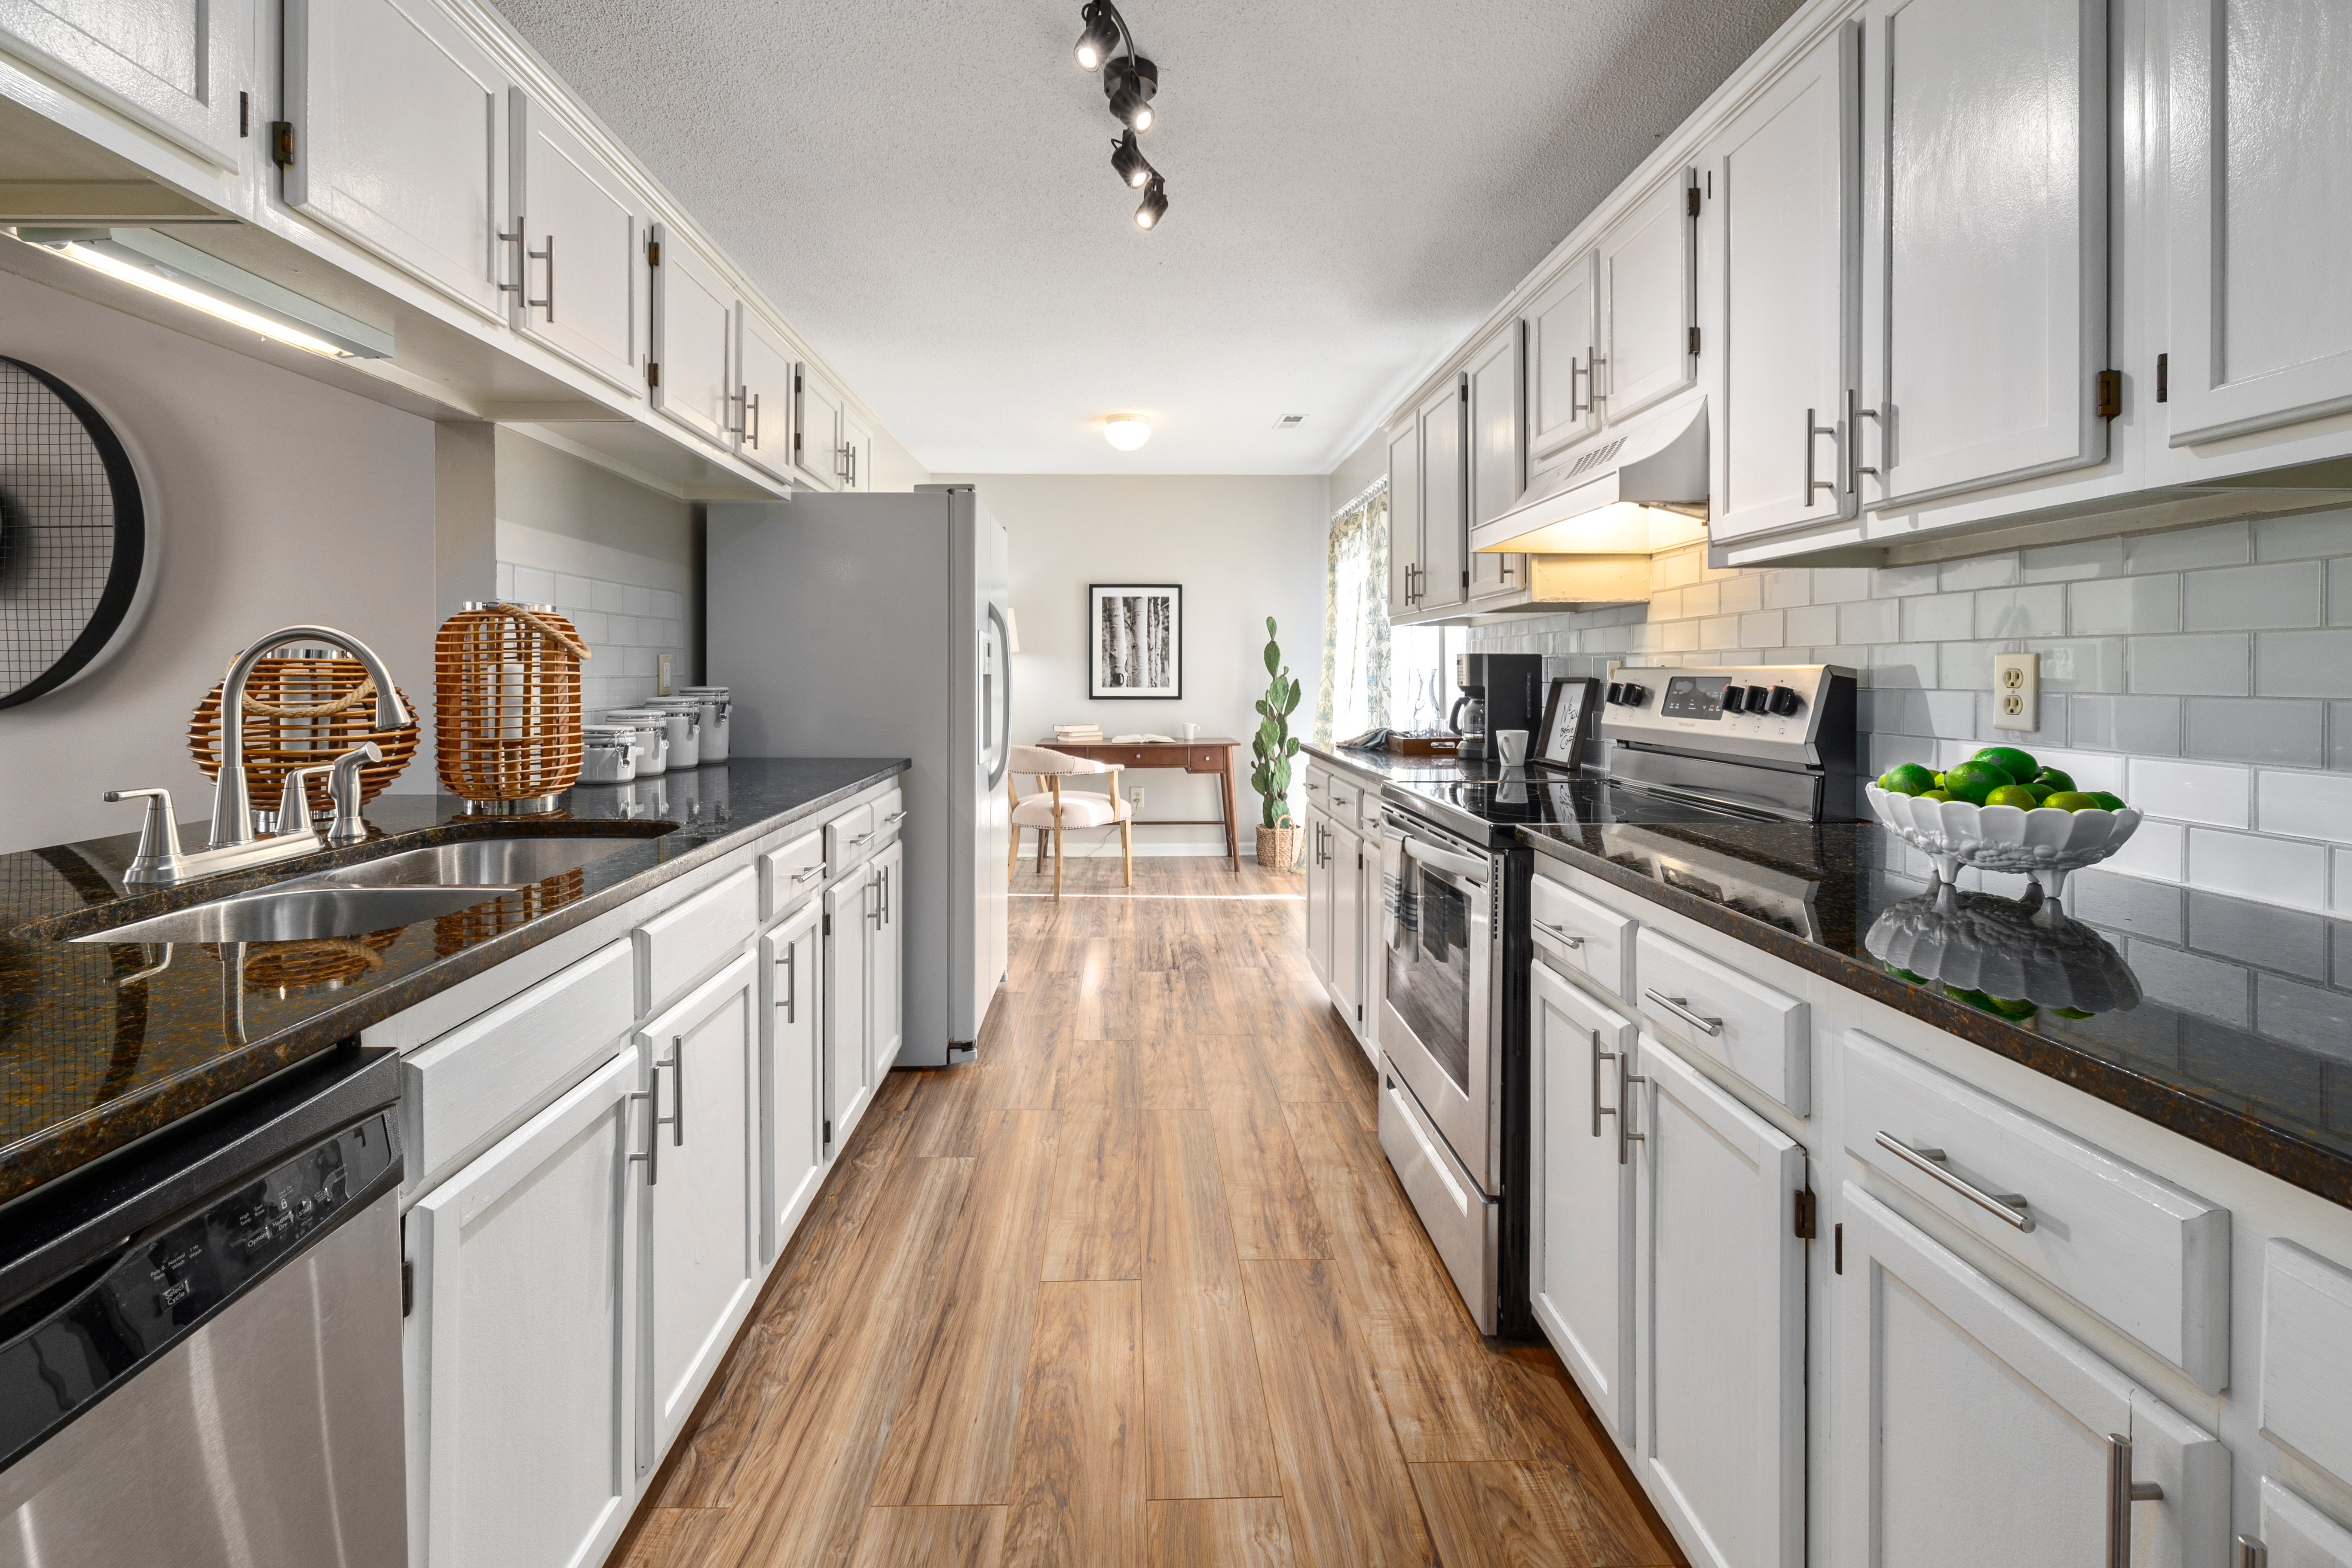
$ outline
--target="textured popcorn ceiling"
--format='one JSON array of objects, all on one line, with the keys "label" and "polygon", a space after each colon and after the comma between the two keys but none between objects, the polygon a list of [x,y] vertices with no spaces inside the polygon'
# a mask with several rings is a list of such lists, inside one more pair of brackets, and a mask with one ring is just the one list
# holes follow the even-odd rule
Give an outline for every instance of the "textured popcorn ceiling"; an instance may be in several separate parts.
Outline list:
[{"label": "textured popcorn ceiling", "polygon": [[[1172,210],[1157,234],[1133,226],[1134,197],[1108,169],[1112,127],[1097,79],[1072,64],[1078,0],[946,5],[916,0],[503,0],[515,26],[699,219],[922,464],[937,471],[1319,473],[1328,471],[1388,405],[1451,346],[1795,7],[1784,0],[1130,0],[1128,17],[1160,73],[1160,123],[1143,140],[1169,183]],[[1139,453],[1118,454],[1100,437],[1102,416],[1141,411],[1156,431]],[[1274,428],[1286,414],[1307,416],[1297,432]]]}]

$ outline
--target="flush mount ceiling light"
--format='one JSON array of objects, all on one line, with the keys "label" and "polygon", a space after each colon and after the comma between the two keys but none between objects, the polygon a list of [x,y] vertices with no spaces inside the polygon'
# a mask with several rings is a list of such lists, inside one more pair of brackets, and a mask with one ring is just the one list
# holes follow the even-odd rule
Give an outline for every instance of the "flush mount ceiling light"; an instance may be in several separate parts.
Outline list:
[{"label": "flush mount ceiling light", "polygon": [[1104,434],[1109,444],[1120,451],[1134,451],[1144,446],[1151,435],[1150,425],[1140,416],[1130,413],[1109,416],[1104,424]]},{"label": "flush mount ceiling light", "polygon": [[1148,191],[1135,216],[1138,226],[1147,230],[1157,227],[1168,206],[1164,180],[1144,156],[1136,138],[1156,122],[1157,65],[1138,54],[1129,27],[1111,0],[1089,0],[1082,8],[1083,31],[1074,51],[1077,65],[1088,71],[1100,70],[1110,113],[1125,126],[1111,160],[1114,170],[1130,188]]}]

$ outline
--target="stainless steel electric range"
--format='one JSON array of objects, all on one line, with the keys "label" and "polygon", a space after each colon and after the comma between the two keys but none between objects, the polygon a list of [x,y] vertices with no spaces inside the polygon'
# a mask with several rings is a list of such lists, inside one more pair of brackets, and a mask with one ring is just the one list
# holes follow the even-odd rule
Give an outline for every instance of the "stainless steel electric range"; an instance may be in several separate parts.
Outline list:
[{"label": "stainless steel electric range", "polygon": [[[1601,725],[1611,771],[1604,775],[1489,765],[1446,777],[1392,780],[1383,787],[1381,822],[1383,952],[1379,1026],[1381,1064],[1381,1142],[1483,1332],[1512,1339],[1535,1335],[1527,1287],[1528,890],[1532,856],[1517,833],[1521,826],[1595,827],[1612,854],[1642,857],[1697,879],[1710,873],[1705,848],[1644,828],[1757,821],[1818,821],[1852,816],[1855,798],[1855,673],[1837,666],[1779,666],[1632,672],[1610,687]],[[1787,888],[1756,888],[1748,896],[1772,900],[1780,923],[1810,921],[1809,882],[1792,875]]]}]

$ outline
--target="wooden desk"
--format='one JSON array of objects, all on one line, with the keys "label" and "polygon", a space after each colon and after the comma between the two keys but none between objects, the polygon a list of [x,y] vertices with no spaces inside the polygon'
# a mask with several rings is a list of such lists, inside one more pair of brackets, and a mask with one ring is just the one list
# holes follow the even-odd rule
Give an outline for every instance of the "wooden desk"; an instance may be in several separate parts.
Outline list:
[{"label": "wooden desk", "polygon": [[1238,874],[1238,831],[1234,779],[1234,755],[1242,742],[1231,738],[1203,737],[1189,741],[1141,742],[1064,742],[1048,738],[1036,743],[1042,748],[1133,770],[1174,770],[1222,776],[1223,819],[1157,819],[1136,826],[1222,826],[1225,830],[1232,869]]}]

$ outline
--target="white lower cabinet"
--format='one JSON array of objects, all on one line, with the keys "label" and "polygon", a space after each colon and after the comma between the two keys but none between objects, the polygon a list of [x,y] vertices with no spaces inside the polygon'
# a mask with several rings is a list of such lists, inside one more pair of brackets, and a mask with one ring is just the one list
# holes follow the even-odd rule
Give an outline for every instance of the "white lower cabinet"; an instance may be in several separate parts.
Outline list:
[{"label": "white lower cabinet", "polygon": [[1330,886],[1331,974],[1329,983],[1336,1005],[1350,1028],[1360,1036],[1369,1028],[1365,969],[1365,923],[1368,902],[1364,883],[1368,857],[1366,841],[1357,831],[1334,820],[1326,842]]},{"label": "white lower cabinet", "polygon": [[768,1005],[762,1009],[761,1103],[765,1126],[761,1255],[772,1262],[782,1251],[822,1183],[825,1157],[821,1107],[823,1087],[822,905],[811,900],[761,941],[761,956],[768,984]]},{"label": "white lower cabinet", "polygon": [[[1848,1568],[2074,1568],[2093,1563],[2156,1568],[2222,1563],[2230,1537],[2231,1459],[2222,1444],[1883,1205],[1849,1184],[1843,1191],[1843,1265],[1836,1339],[1835,1561]],[[2126,1500],[2135,1485],[2161,1490]]]},{"label": "white lower cabinet", "polygon": [[757,1265],[759,1163],[756,1154],[759,1035],[755,1018],[760,994],[755,959],[746,952],[639,1031],[638,1050],[655,1117],[646,1152],[640,1229],[646,1264],[644,1275],[645,1402],[639,1416],[639,1470],[647,1474],[689,1414],[749,1310],[761,1272]]},{"label": "white lower cabinet", "polygon": [[1531,1092],[1529,1273],[1533,1314],[1599,1415],[1622,1445],[1634,1441],[1634,1147],[1615,1112],[1634,1041],[1633,1025],[1539,963],[1531,978]]},{"label": "white lower cabinet", "polygon": [[870,949],[867,966],[868,984],[869,1080],[878,1083],[896,1063],[903,1042],[902,927],[900,921],[904,878],[904,850],[901,843],[894,842],[876,855],[871,871],[873,912],[866,931]]},{"label": "white lower cabinet", "polygon": [[1330,819],[1327,814],[1310,807],[1306,820],[1309,839],[1306,876],[1306,937],[1310,964],[1316,975],[1328,986],[1332,978],[1332,886],[1328,846],[1330,838]]},{"label": "white lower cabinet", "polygon": [[644,1181],[628,1156],[645,1142],[637,1056],[626,1050],[418,1202],[404,1220],[415,1298],[406,1327],[410,1392],[411,1562],[435,1568],[507,1568],[599,1563],[622,1531],[635,1493],[639,1207]]},{"label": "white lower cabinet", "polygon": [[823,901],[824,1109],[822,1131],[828,1155],[844,1145],[870,1099],[875,1084],[869,1051],[872,944],[866,935],[875,897],[870,878],[862,869],[826,890]]},{"label": "white lower cabinet", "polygon": [[1704,1568],[1801,1568],[1805,1550],[1806,1246],[1795,1234],[1799,1194],[1807,1191],[1807,1152],[1666,1047],[1643,1036],[1637,1047],[1639,1071],[1624,1080],[1645,1088],[1620,1109],[1638,1123],[1627,1135],[1643,1143],[1637,1183],[1637,1340],[1642,1374],[1636,1465],[1654,1502],[1695,1565]]}]

